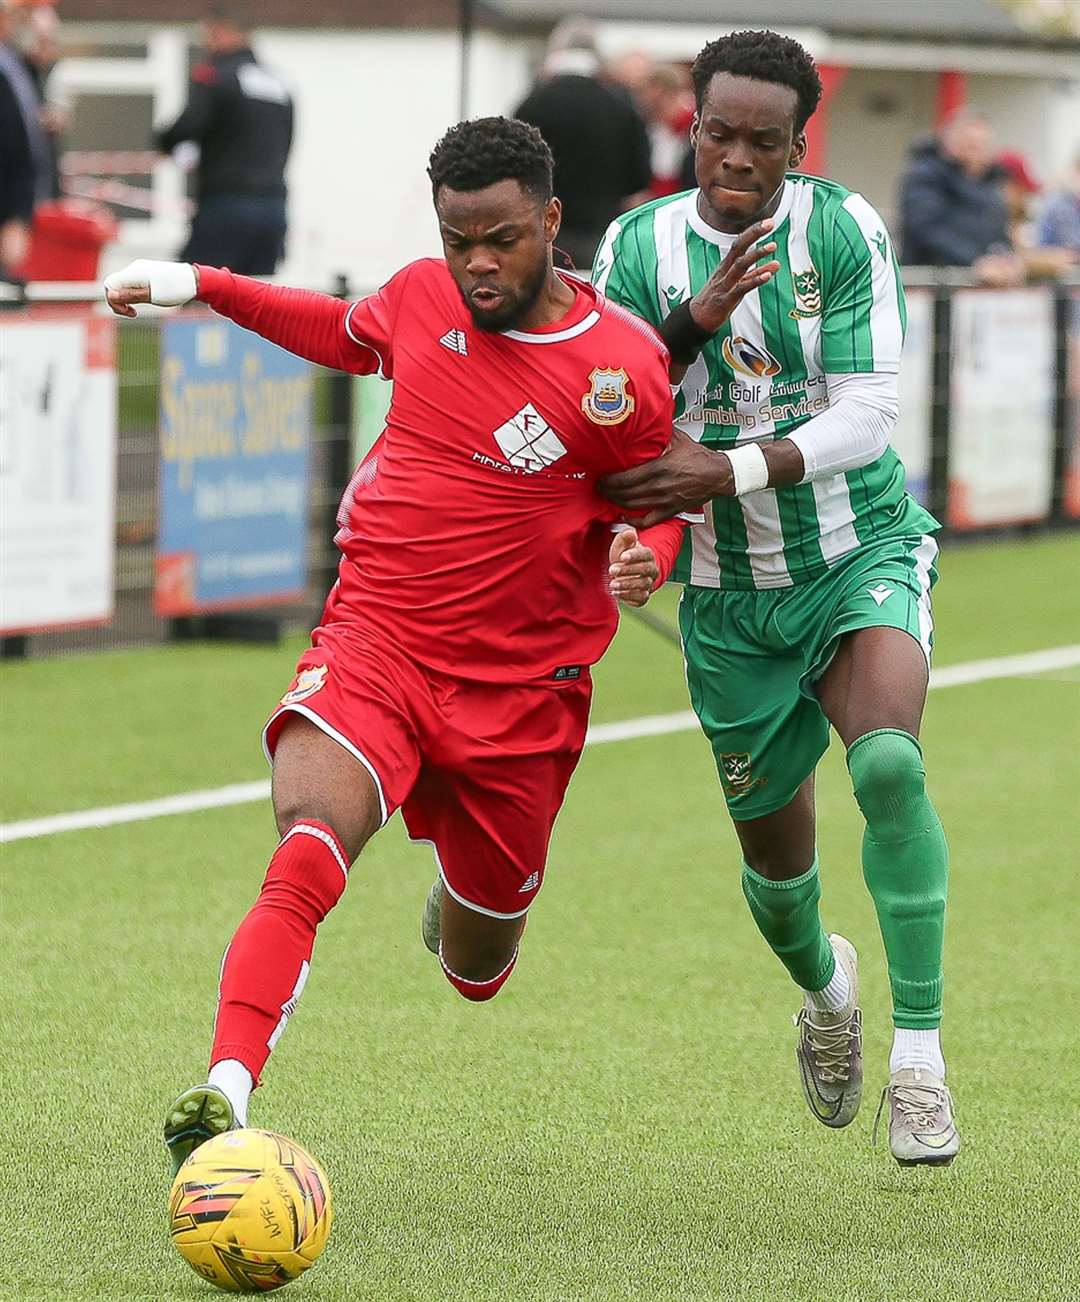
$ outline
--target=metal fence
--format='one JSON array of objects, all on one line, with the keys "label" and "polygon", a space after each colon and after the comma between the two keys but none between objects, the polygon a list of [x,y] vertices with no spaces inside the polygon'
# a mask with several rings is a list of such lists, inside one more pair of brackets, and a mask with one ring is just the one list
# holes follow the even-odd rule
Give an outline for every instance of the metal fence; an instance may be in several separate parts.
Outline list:
[{"label": "metal fence", "polygon": [[[1080,523],[1080,283],[1039,287],[1014,304],[1052,323],[1051,336],[1040,345],[1042,362],[1028,366],[1035,339],[1009,330],[1009,301],[980,297],[962,273],[912,272],[905,275],[913,314],[926,338],[917,346],[918,330],[909,330],[909,343],[926,353],[909,361],[917,392],[909,394],[896,441],[912,476],[910,485],[949,530],[972,532]],[[161,314],[118,322],[116,371],[118,390],[114,616],[108,625],[34,633],[0,639],[1,654],[41,656],[159,642],[172,638],[220,634],[260,639],[275,637],[284,625],[312,626],[337,567],[333,543],[336,506],[365,430],[358,428],[369,400],[352,377],[315,368],[308,524],[308,594],[303,602],[236,617],[227,614],[177,619],[155,615],[154,593],[161,451],[159,430]],[[978,479],[981,445],[987,469],[993,461],[1014,490],[1014,477],[1000,459],[1013,455],[1044,460],[1048,485],[1037,512],[983,523],[964,498],[963,474]],[[1010,414],[994,408],[972,410],[957,370],[974,364],[959,346],[957,322],[959,312],[976,327],[974,362],[1003,349],[1011,351],[1013,385],[1033,387],[1029,422],[1022,407]],[[102,312],[96,287],[40,287],[36,298],[72,304],[82,300],[85,311]],[[25,301],[0,307],[0,347],[4,323],[47,308],[29,306]],[[1001,389],[1000,363],[991,359],[989,379]],[[1046,430],[1034,437],[1036,406]],[[339,278],[333,292],[347,297],[349,287]],[[987,333],[991,319],[997,319],[997,343]],[[969,387],[984,390],[977,374]],[[983,418],[983,430],[968,428]],[[1031,445],[1016,449],[1018,439]]]},{"label": "metal fence", "polygon": [[[910,317],[901,378],[902,414],[894,441],[908,469],[909,487],[944,525],[947,534],[985,534],[1007,529],[1070,525],[1080,521],[1077,477],[1080,473],[1080,280],[1074,278],[1007,291],[978,286],[965,270],[906,268],[903,273]],[[1022,476],[1037,468],[1045,482],[1044,501],[1025,509],[1018,505],[1015,518],[992,512],[985,519],[961,502],[965,481],[979,460],[999,463],[1003,477],[1016,468]],[[911,483],[919,451],[904,444],[905,431],[918,416],[921,395],[905,389],[904,379],[919,370],[918,334],[909,328],[920,307],[929,344],[921,379],[926,391],[926,435],[925,484]]]},{"label": "metal fence", "polygon": [[[0,638],[0,656],[40,656],[105,649],[207,635],[239,636],[252,640],[270,640],[291,625],[311,627],[336,572],[338,554],[333,544],[337,506],[352,464],[354,449],[354,377],[314,367],[308,511],[308,595],[303,602],[243,613],[238,619],[227,614],[173,618],[157,615],[154,606],[155,564],[159,505],[160,437],[159,429],[161,316],[151,312],[136,319],[116,320],[117,442],[115,522],[115,600],[113,618],[107,625],[77,627]],[[85,303],[85,312],[104,312],[98,287],[69,286],[42,293],[49,305]],[[0,308],[0,349],[5,322],[51,310],[39,302],[35,307],[10,302]],[[333,292],[346,296],[349,287],[339,278]]]}]

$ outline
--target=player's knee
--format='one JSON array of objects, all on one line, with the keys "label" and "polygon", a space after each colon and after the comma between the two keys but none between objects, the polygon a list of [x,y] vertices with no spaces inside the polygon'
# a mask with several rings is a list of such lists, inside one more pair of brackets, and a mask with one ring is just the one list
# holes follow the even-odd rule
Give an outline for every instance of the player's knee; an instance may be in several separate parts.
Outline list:
[{"label": "player's knee", "polygon": [[878,730],[860,737],[849,749],[847,759],[856,799],[871,831],[878,840],[901,839],[906,833],[912,808],[925,796],[925,770],[921,750],[916,739],[908,733],[897,730]]},{"label": "player's knee", "polygon": [[442,948],[439,955],[443,972],[450,984],[465,998],[473,1002],[486,1002],[497,994],[511,974],[517,961],[518,949],[516,944],[510,953],[495,953],[491,950],[456,953],[449,957]]}]

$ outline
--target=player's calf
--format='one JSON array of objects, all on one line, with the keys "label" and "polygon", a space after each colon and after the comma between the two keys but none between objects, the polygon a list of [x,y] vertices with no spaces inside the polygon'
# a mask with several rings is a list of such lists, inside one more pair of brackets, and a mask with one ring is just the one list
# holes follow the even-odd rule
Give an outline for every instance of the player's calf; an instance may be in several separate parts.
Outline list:
[{"label": "player's calf", "polygon": [[484,1002],[494,997],[509,977],[516,963],[520,937],[525,925],[525,916],[506,918],[495,917],[463,905],[447,892],[443,892],[441,903],[442,912],[438,953],[444,975],[465,998],[475,1002]]},{"label": "player's calf", "polygon": [[486,1002],[495,996],[512,973],[518,957],[518,949],[516,945],[509,959],[502,969],[487,979],[472,979],[453,970],[448,964],[441,946],[439,952],[440,963],[444,974],[452,986],[467,999],[473,1002]]},{"label": "player's calf", "polygon": [[[898,729],[877,729],[858,738],[848,749],[848,764],[856,799],[867,823],[863,845],[863,875],[875,905],[886,950],[894,1009],[894,1024],[900,1028],[935,1030],[941,1022],[943,933],[948,881],[948,852],[942,826],[927,793],[921,749],[915,737]],[[940,1075],[944,1065],[936,1062],[932,1064]]]}]

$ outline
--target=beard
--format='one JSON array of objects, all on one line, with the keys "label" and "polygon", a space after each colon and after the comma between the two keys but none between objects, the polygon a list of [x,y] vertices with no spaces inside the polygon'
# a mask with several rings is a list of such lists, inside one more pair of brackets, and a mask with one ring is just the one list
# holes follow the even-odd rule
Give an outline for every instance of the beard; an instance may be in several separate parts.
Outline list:
[{"label": "beard", "polygon": [[514,292],[505,287],[496,285],[486,286],[503,295],[503,302],[497,309],[485,310],[476,306],[466,291],[459,285],[459,291],[475,326],[484,332],[500,332],[514,328],[534,307],[546,283],[548,272],[548,263],[546,257],[524,283],[518,292]]}]

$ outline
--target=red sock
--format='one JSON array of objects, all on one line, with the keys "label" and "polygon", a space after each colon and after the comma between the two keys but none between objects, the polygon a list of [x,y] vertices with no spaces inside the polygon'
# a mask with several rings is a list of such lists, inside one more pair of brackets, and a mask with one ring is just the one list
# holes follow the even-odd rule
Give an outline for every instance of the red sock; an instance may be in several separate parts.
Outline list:
[{"label": "red sock", "polygon": [[502,971],[488,981],[481,982],[469,980],[458,975],[449,968],[443,958],[440,945],[439,958],[444,974],[448,980],[465,998],[475,1002],[484,1002],[494,997],[511,974],[516,963],[519,951],[516,947],[509,961]]},{"label": "red sock", "polygon": [[257,901],[241,923],[224,955],[210,1064],[229,1058],[240,1060],[257,1084],[266,1059],[284,1030],[306,981],[317,927],[340,898],[347,882],[348,860],[338,839],[330,827],[307,819],[289,827],[271,858]]}]

